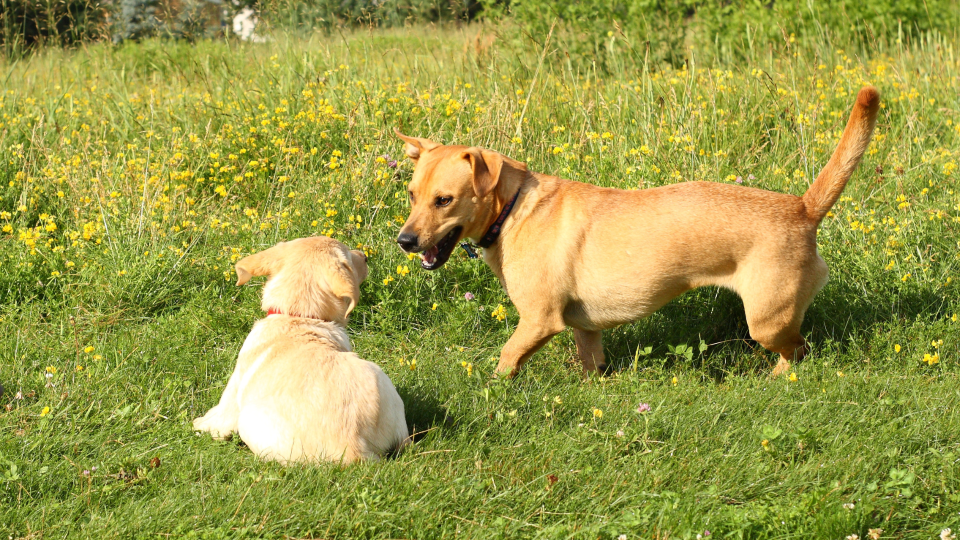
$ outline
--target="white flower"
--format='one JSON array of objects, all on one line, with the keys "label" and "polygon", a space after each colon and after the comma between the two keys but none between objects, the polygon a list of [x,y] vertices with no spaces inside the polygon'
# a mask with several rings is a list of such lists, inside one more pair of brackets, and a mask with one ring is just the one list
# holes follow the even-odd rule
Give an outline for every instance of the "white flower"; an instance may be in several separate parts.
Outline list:
[{"label": "white flower", "polygon": [[848,536],[847,535],[846,540],[859,540],[859,536],[856,534],[852,534]]},{"label": "white flower", "polygon": [[618,536],[618,540],[627,540],[627,536],[626,534],[622,534]]},{"label": "white flower", "polygon": [[940,531],[940,540],[956,540],[956,535],[952,534],[951,528],[946,528]]},{"label": "white flower", "polygon": [[842,505],[844,509],[851,510],[853,510],[855,507],[855,503],[851,502],[849,503],[845,503]]}]

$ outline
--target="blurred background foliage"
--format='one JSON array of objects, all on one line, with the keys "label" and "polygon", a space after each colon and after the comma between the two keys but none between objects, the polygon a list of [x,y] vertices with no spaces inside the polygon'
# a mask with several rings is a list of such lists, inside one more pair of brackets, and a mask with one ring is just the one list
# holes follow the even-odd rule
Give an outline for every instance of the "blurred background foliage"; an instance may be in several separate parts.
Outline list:
[{"label": "blurred background foliage", "polygon": [[0,0],[0,38],[8,55],[41,43],[73,45],[90,40],[126,40],[157,36],[188,40],[232,35],[232,18],[245,9],[252,7],[269,30],[299,34],[336,31],[345,28],[392,27],[415,24],[460,24],[479,20],[509,23],[517,35],[542,41],[549,32],[574,62],[583,62],[605,68],[615,39],[627,44],[644,63],[682,65],[694,50],[704,49],[720,55],[736,57],[773,42],[790,44],[810,40],[836,41],[837,46],[854,47],[879,41],[904,43],[929,33],[953,34],[960,25],[960,4],[955,0],[810,0],[802,1],[759,0],[479,0]]}]

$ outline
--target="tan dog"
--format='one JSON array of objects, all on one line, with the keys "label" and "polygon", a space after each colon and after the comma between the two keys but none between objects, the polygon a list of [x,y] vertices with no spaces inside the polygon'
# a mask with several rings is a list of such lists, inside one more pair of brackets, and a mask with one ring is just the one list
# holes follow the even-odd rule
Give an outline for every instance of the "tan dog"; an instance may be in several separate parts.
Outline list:
[{"label": "tan dog", "polygon": [[214,438],[226,439],[235,431],[257,456],[281,462],[326,460],[347,463],[360,459],[373,459],[400,446],[408,436],[403,403],[388,377],[376,364],[362,360],[352,351],[344,325],[359,299],[359,286],[368,274],[365,255],[327,237],[310,237],[286,242],[244,258],[236,264],[239,287],[253,276],[270,275],[263,292],[262,307],[269,315],[255,323],[238,356],[237,364],[218,405],[194,422],[194,429],[210,432]]},{"label": "tan dog", "polygon": [[517,328],[501,352],[497,373],[512,375],[553,336],[571,325],[583,367],[586,372],[606,369],[601,341],[601,330],[646,317],[678,295],[693,288],[710,285],[726,287],[738,293],[743,301],[751,337],[781,357],[772,374],[779,375],[809,350],[800,332],[804,313],[829,276],[826,265],[817,252],[816,233],[818,225],[840,195],[870,141],[879,105],[879,92],[869,86],[861,90],[837,149],[803,197],[719,183],[690,182],[637,191],[603,188],[528,171],[525,165],[498,153],[474,147],[440,145],[425,139],[396,134],[406,142],[405,153],[417,163],[408,189],[413,208],[396,241],[406,252],[421,252],[423,268],[431,270],[442,267],[461,238],[479,239],[485,261],[499,278],[521,316]]}]

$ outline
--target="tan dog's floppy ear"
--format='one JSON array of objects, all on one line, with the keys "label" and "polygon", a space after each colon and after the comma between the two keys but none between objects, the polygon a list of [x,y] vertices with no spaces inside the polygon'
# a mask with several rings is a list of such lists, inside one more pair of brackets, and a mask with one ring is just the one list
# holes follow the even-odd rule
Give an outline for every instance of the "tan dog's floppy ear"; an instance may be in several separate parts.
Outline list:
[{"label": "tan dog's floppy ear", "polygon": [[360,291],[359,286],[359,281],[350,267],[345,261],[339,259],[326,266],[324,272],[326,281],[330,288],[333,295],[347,305],[343,316],[345,320],[356,306],[359,300]]},{"label": "tan dog's floppy ear", "polygon": [[441,145],[428,139],[412,137],[402,134],[396,126],[394,129],[396,135],[405,142],[405,152],[406,156],[413,160],[418,160],[422,152],[428,151]]},{"label": "tan dog's floppy ear", "polygon": [[282,249],[283,243],[265,250],[245,257],[236,263],[235,267],[238,277],[237,286],[245,285],[253,276],[271,275],[277,272],[282,262]]},{"label": "tan dog's floppy ear", "polygon": [[474,190],[478,197],[483,198],[494,190],[498,184],[503,164],[503,156],[499,153],[472,147],[462,153],[462,157],[470,162],[473,172],[473,182]]}]

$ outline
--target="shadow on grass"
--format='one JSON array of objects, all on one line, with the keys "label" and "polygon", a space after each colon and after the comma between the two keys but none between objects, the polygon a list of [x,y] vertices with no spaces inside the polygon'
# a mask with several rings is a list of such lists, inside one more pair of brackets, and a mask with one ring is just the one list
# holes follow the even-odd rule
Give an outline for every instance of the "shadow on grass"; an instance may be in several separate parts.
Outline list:
[{"label": "shadow on grass", "polygon": [[[608,361],[616,371],[629,368],[636,359],[639,368],[648,367],[658,364],[668,368],[687,359],[669,353],[667,345],[691,345],[695,352],[691,367],[704,370],[708,376],[720,383],[727,375],[763,372],[774,365],[774,355],[750,338],[742,302],[737,294],[729,290],[713,287],[692,291],[674,300],[646,319],[604,332],[604,346]],[[806,314],[801,334],[815,346],[828,341],[834,342],[843,353],[853,344],[860,343],[880,325],[896,321],[913,320],[922,315],[928,317],[947,316],[948,303],[944,291],[931,286],[897,290],[895,284],[871,284],[866,280],[839,279],[830,282],[816,298]],[[710,346],[703,355],[696,354],[700,340]],[[654,349],[649,356],[638,355],[637,351],[649,346]]]},{"label": "shadow on grass", "polygon": [[411,442],[415,443],[424,438],[429,431],[438,426],[452,427],[453,423],[447,412],[441,405],[440,401],[433,396],[411,389],[398,386],[397,391],[404,403],[405,416],[411,435]]}]

